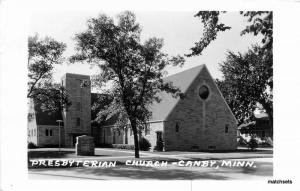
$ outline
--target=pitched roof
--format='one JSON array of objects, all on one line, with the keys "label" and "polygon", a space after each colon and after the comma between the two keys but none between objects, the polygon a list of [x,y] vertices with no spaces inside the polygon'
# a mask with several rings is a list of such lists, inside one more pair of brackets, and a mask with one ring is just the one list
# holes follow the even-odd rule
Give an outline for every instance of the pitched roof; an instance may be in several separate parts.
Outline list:
[{"label": "pitched roof", "polygon": [[[151,107],[152,115],[152,119],[149,121],[157,121],[166,120],[166,119],[179,100],[181,98],[173,98],[171,94],[165,92],[161,92],[160,94],[161,102],[157,103],[154,103]],[[198,75],[204,67],[206,65],[200,65],[178,73],[164,78],[164,81],[168,82],[172,82],[174,86],[180,88],[181,92],[185,93],[194,80]]]},{"label": "pitched roof", "polygon": [[[161,121],[166,120],[167,117],[179,100],[179,98],[173,98],[171,94],[166,92],[162,92],[158,95],[161,99],[162,100],[158,103],[154,103],[150,108],[150,109],[152,113],[152,117],[149,121]],[[203,69],[204,65],[200,65],[189,69],[164,78],[162,79],[167,82],[172,82],[174,86],[179,87],[182,93],[186,92],[186,91],[197,76],[200,72]],[[116,117],[112,117],[112,118],[106,121],[103,125],[104,126],[109,126],[115,124],[115,123],[117,119]]]}]

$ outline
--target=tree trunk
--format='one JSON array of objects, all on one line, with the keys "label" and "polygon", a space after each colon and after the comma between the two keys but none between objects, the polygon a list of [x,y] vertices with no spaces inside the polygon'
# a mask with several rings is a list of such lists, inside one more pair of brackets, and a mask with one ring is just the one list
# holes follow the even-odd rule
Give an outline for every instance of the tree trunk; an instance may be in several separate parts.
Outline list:
[{"label": "tree trunk", "polygon": [[135,158],[139,158],[139,145],[138,134],[136,124],[133,120],[130,120],[131,124],[131,127],[134,135],[134,139],[135,153]]},{"label": "tree trunk", "polygon": [[139,158],[139,146],[138,137],[137,133],[134,133],[134,138],[135,152],[135,158]]}]

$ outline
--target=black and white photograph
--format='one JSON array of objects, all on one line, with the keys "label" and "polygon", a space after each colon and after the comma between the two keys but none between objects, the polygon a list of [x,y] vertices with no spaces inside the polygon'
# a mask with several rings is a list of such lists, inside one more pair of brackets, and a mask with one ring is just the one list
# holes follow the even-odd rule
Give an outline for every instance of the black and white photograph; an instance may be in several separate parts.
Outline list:
[{"label": "black and white photograph", "polygon": [[[278,48],[276,35],[281,29],[273,7],[264,6],[256,9],[244,7],[232,10],[218,7],[209,9],[196,6],[189,10],[147,10],[123,8],[107,9],[100,6],[91,10],[83,9],[34,9],[27,13],[28,19],[20,26],[27,25],[22,42],[25,46],[22,51],[25,78],[21,80],[22,87],[18,96],[22,97],[24,111],[20,126],[14,125],[10,127],[23,141],[13,141],[23,147],[22,151],[14,155],[14,160],[20,156],[18,163],[22,163],[23,176],[29,182],[25,188],[30,190],[30,183],[40,185],[40,181],[53,184],[57,181],[66,184],[70,181],[86,181],[95,182],[123,180],[127,182],[144,181],[151,186],[151,181],[186,181],[190,187],[184,189],[193,190],[193,183],[200,190],[202,183],[215,181],[232,186],[234,182],[260,182],[267,186],[282,185],[291,186],[297,182],[292,172],[289,177],[276,174],[276,162],[290,163],[299,159],[296,148],[290,149],[287,143],[297,145],[299,138],[292,143],[284,134],[280,134],[285,128],[294,138],[299,130],[289,129],[293,124],[294,110],[281,109],[277,104],[289,105],[292,99],[279,97],[284,93],[294,96],[299,94],[287,91],[276,87],[281,87],[277,76],[283,77],[288,74],[278,75],[275,65],[285,65],[276,60],[278,51],[273,51],[273,46]],[[278,147],[291,154],[291,161],[280,161],[281,154],[277,152]],[[13,124],[19,120],[2,114],[0,119]],[[4,134],[6,127],[1,125],[1,134],[9,139],[16,139],[13,134]],[[7,112],[1,105],[1,113],[8,113],[18,109],[17,103]],[[5,92],[7,81],[1,80],[1,92]],[[20,190],[11,183],[6,188],[13,190]],[[287,115],[282,118],[278,110]],[[1,96],[1,104],[5,102]],[[1,40],[6,38],[1,34]],[[300,106],[297,101],[294,106]],[[287,104],[282,103],[287,99]]]}]

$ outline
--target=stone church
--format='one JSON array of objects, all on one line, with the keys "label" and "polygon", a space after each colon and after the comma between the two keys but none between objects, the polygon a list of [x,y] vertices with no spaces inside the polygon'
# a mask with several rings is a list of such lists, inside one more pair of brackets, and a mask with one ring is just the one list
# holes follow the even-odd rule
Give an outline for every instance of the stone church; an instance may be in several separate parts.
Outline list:
[{"label": "stone church", "polygon": [[[151,144],[151,150],[155,149],[158,140],[162,140],[163,144],[163,151],[169,151],[176,150],[180,151],[203,150],[232,150],[237,148],[237,122],[235,118],[205,65],[201,65],[164,78],[165,81],[173,82],[174,85],[180,88],[185,95],[184,99],[174,98],[170,94],[164,93],[160,94],[162,101],[151,106],[152,117],[146,125],[140,135],[148,140]],[[99,125],[95,125],[91,126],[91,105],[92,99],[90,87],[80,87],[83,80],[90,81],[89,76],[73,74],[67,74],[62,78],[62,82],[70,96],[72,105],[68,111],[64,111],[62,116],[59,114],[46,115],[31,101],[29,112],[33,116],[31,121],[28,124],[28,141],[34,143],[38,146],[53,145],[57,145],[58,139],[58,124],[56,120],[62,118],[64,126],[60,128],[61,142],[64,147],[70,147],[74,146],[76,136],[85,134],[93,136],[95,141],[96,145],[113,144],[125,144],[132,145],[134,144],[132,131],[129,127],[119,128],[114,127],[115,120],[109,120]]]}]

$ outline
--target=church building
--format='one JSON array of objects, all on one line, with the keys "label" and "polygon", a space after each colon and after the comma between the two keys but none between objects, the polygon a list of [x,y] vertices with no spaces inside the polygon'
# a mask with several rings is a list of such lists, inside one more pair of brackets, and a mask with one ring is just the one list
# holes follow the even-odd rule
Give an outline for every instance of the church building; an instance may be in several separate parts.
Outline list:
[{"label": "church building", "polygon": [[[148,140],[151,145],[151,150],[155,150],[159,141],[163,143],[163,151],[169,151],[222,150],[234,150],[237,146],[237,122],[233,114],[205,65],[201,65],[164,78],[165,81],[173,82],[173,85],[180,88],[185,95],[185,98],[173,98],[171,94],[164,93],[160,93],[161,102],[151,105],[152,118],[148,122],[140,135]],[[95,141],[96,145],[113,144],[123,144],[134,145],[133,135],[132,131],[129,127],[119,128],[114,128],[115,120],[109,120],[99,125],[93,125],[91,128],[91,96],[90,87],[80,87],[83,80],[90,81],[89,76],[73,74],[66,74],[62,81],[67,90],[71,99],[72,105],[69,110],[63,112],[63,127],[61,127],[61,142],[64,147],[73,147],[76,136],[85,134],[93,136]],[[48,142],[52,144],[57,143],[58,139],[58,124],[54,121],[60,117],[49,117],[47,120],[37,119],[41,117],[38,113],[43,113],[31,102],[30,113],[34,115],[33,120],[27,124],[29,133],[28,141],[35,143],[38,146],[42,146]]]}]

